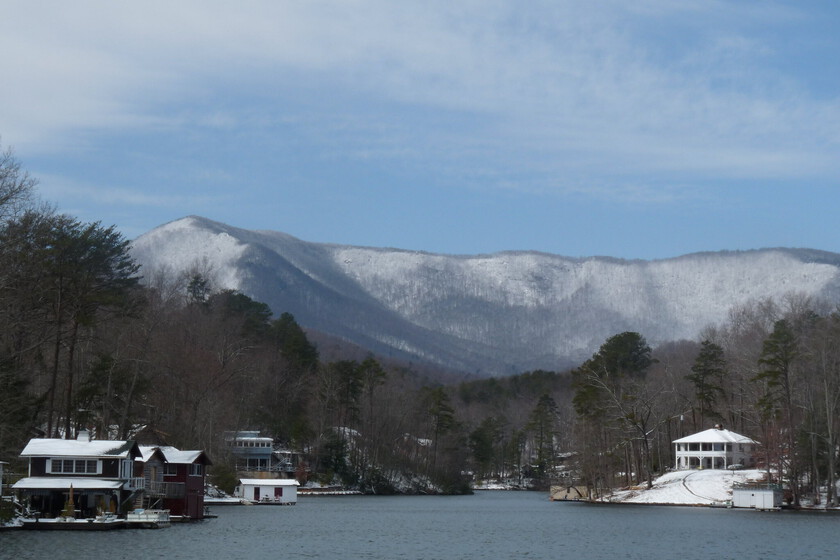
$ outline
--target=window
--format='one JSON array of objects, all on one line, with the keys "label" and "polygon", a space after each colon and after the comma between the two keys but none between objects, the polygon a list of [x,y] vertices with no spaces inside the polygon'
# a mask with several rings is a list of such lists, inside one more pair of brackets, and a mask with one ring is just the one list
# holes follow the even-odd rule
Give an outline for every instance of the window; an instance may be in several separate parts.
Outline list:
[{"label": "window", "polygon": [[99,474],[100,465],[98,460],[76,459],[51,459],[50,462],[49,472],[52,474]]},{"label": "window", "polygon": [[167,476],[173,476],[177,475],[177,465],[168,463],[167,462],[164,466],[164,475]]},{"label": "window", "polygon": [[133,460],[129,459],[125,459],[121,461],[120,472],[120,477],[124,479],[128,479],[132,477],[134,464]]},{"label": "window", "polygon": [[202,465],[200,464],[190,464],[190,467],[189,472],[190,476],[201,476],[202,474]]}]

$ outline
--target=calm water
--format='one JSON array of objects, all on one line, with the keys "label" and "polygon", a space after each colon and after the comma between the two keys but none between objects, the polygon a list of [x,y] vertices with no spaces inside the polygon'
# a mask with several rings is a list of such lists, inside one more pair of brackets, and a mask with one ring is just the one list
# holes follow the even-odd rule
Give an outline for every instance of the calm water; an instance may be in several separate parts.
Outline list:
[{"label": "calm water", "polygon": [[548,501],[545,493],[515,492],[483,492],[467,497],[336,497],[302,498],[296,507],[246,506],[214,507],[220,518],[158,530],[121,530],[103,533],[0,531],[0,559],[128,558],[203,559],[226,558],[418,559],[551,559],[566,558],[672,560],[739,558],[768,559],[837,558],[840,553],[840,514],[773,513],[702,508],[635,506],[596,506]]}]

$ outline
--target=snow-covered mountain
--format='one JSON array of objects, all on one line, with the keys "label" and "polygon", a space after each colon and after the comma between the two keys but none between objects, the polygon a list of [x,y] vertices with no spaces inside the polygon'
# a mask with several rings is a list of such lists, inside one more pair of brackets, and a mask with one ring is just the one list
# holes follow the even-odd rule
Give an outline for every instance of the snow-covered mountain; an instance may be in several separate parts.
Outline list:
[{"label": "snow-covered mountain", "polygon": [[177,273],[193,269],[208,272],[216,288],[232,288],[269,305],[276,315],[290,311],[301,325],[349,340],[380,355],[421,360],[480,375],[519,373],[537,368],[559,369],[588,358],[608,336],[628,330],[640,332],[652,343],[696,337],[703,327],[725,321],[730,308],[746,301],[796,292],[840,302],[840,255],[812,250],[781,249],[693,254],[666,260],[632,261],[598,257],[578,259],[533,252],[510,252],[472,256],[453,256],[401,250],[312,243],[278,232],[245,230],[192,216],[159,227],[134,240],[132,252],[148,278],[157,270]]}]

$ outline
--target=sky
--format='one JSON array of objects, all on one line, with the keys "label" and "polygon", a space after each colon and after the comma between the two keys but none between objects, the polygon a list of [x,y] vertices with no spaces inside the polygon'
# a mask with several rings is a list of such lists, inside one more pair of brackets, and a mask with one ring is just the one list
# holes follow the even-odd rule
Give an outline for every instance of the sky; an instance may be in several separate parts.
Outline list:
[{"label": "sky", "polygon": [[452,254],[478,254],[509,250],[535,250],[572,257],[667,258],[700,251],[803,247],[840,252],[840,1],[613,0],[504,0],[399,2],[380,0],[160,1],[128,2],[3,0],[0,21],[0,141],[39,182],[39,196],[82,221],[115,225],[129,239],[182,216],[199,215],[241,228],[281,231],[308,241],[397,248]]}]

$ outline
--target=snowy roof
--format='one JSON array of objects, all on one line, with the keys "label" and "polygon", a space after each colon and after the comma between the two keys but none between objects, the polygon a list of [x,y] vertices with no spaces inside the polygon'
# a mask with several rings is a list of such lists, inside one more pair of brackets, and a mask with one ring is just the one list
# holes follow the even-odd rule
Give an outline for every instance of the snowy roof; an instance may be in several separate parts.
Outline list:
[{"label": "snowy roof", "polygon": [[175,464],[190,464],[198,462],[200,458],[207,464],[213,464],[202,450],[187,450],[183,451],[171,446],[159,446],[158,448],[164,455],[167,462]]},{"label": "snowy roof", "polygon": [[139,450],[135,442],[129,441],[95,440],[90,441],[43,438],[31,439],[19,456],[23,457],[57,457],[61,456],[70,457],[109,457],[126,458],[139,455]]},{"label": "snowy roof", "polygon": [[240,479],[240,483],[243,485],[256,486],[299,486],[299,481],[292,479]]},{"label": "snowy roof", "polygon": [[204,452],[200,450],[191,450],[183,451],[171,446],[139,446],[141,454],[141,462],[148,462],[156,452],[161,454],[163,459],[168,463],[177,464],[192,464],[198,462],[201,458],[203,463],[210,465],[212,463]]},{"label": "snowy roof", "polygon": [[118,489],[123,485],[123,481],[108,480],[96,478],[64,477],[29,477],[17,481],[12,487],[16,489],[69,489],[71,485],[75,489],[81,490],[86,489]]},{"label": "snowy roof", "polygon": [[147,462],[157,453],[161,455],[161,458],[165,460],[165,456],[160,451],[158,446],[152,446],[141,445],[139,448],[142,456],[137,459],[143,462]]},{"label": "snowy roof", "polygon": [[673,443],[744,443],[753,444],[758,443],[746,436],[724,429],[712,428],[673,441]]}]

